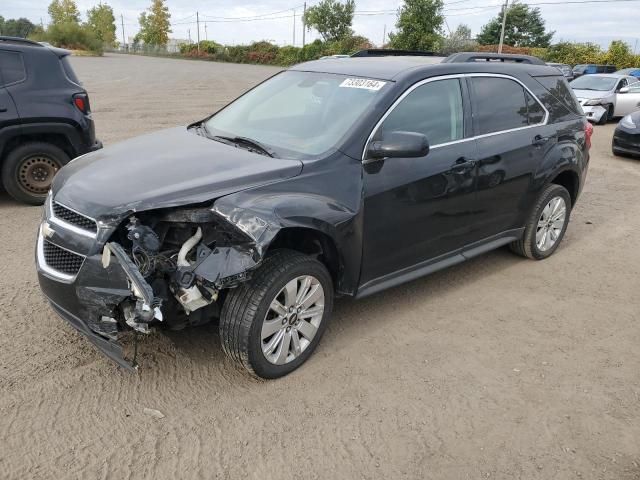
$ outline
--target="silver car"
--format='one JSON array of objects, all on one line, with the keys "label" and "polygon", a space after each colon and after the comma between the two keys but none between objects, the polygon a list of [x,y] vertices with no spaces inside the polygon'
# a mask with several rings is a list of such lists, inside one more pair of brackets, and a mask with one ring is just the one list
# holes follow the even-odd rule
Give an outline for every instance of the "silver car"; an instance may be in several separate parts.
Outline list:
[{"label": "silver car", "polygon": [[640,86],[637,78],[628,75],[608,74],[592,74],[582,76],[574,80],[570,84],[584,111],[588,120],[603,124],[615,117],[621,117],[639,109],[640,93],[636,87]]}]

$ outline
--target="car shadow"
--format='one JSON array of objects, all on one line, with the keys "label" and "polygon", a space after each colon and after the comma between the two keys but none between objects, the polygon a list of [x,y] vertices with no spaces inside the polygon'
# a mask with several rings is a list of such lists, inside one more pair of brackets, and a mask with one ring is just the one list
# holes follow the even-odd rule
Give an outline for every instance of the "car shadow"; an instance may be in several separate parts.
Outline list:
[{"label": "car shadow", "polygon": [[[466,287],[472,284],[527,260],[516,256],[505,247],[470,260],[466,262],[359,300],[348,297],[344,297],[336,300],[331,321],[318,348],[317,354],[326,349],[341,348],[336,341],[342,345],[361,336],[362,329],[366,327],[368,335],[375,334],[376,330],[393,328],[395,322],[404,322],[397,314],[398,310],[408,308],[418,300],[424,301],[447,293],[454,289],[463,292]],[[251,378],[239,369],[224,355],[218,332],[218,322],[179,331],[163,332],[175,351],[175,357],[188,357],[190,366],[200,366],[204,369],[210,369],[212,362],[219,364],[214,370],[227,371],[222,373],[222,377],[234,377],[235,381],[243,377],[247,379]],[[178,371],[182,370],[179,364],[175,364]],[[428,316],[423,322],[429,322]],[[315,355],[316,360],[321,355]]]}]

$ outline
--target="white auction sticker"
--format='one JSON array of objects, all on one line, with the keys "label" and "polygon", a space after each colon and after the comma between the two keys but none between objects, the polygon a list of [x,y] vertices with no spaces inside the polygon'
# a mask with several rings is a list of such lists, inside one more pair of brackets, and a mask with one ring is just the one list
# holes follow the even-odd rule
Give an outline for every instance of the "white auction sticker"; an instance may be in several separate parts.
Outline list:
[{"label": "white auction sticker", "polygon": [[367,79],[361,78],[347,78],[338,86],[348,88],[354,88],[365,89],[373,91],[377,91],[381,89],[387,82],[376,80]]}]

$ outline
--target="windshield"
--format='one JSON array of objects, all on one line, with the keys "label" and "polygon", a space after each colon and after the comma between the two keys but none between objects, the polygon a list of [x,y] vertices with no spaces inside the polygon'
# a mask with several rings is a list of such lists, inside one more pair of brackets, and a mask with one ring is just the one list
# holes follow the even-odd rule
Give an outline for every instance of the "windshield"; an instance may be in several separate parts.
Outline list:
[{"label": "windshield", "polygon": [[274,151],[281,158],[303,158],[323,153],[335,146],[379,95],[388,82],[321,73],[286,71],[264,82],[207,120],[204,125],[210,136],[242,137],[256,141]]},{"label": "windshield", "polygon": [[616,84],[619,79],[611,77],[604,77],[592,75],[587,75],[578,78],[571,82],[570,84],[573,89],[591,90],[600,91],[609,91],[613,90]]}]

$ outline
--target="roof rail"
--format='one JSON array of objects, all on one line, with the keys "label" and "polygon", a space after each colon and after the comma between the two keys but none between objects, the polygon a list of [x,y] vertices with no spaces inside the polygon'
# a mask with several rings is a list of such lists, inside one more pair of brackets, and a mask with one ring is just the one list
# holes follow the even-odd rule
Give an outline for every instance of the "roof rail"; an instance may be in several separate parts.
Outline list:
[{"label": "roof rail", "polygon": [[350,56],[354,57],[369,57],[392,56],[436,56],[435,52],[422,51],[410,50],[388,49],[367,49],[356,52]]},{"label": "roof rail", "polygon": [[0,36],[0,42],[24,43],[30,45],[42,47],[43,45],[35,41],[28,39],[20,37],[4,36]]},{"label": "roof rail", "polygon": [[545,65],[544,61],[534,56],[513,54],[504,54],[481,52],[459,52],[451,55],[445,59],[444,59],[442,63],[462,63],[483,61],[488,62],[509,62],[530,64],[539,65]]}]

